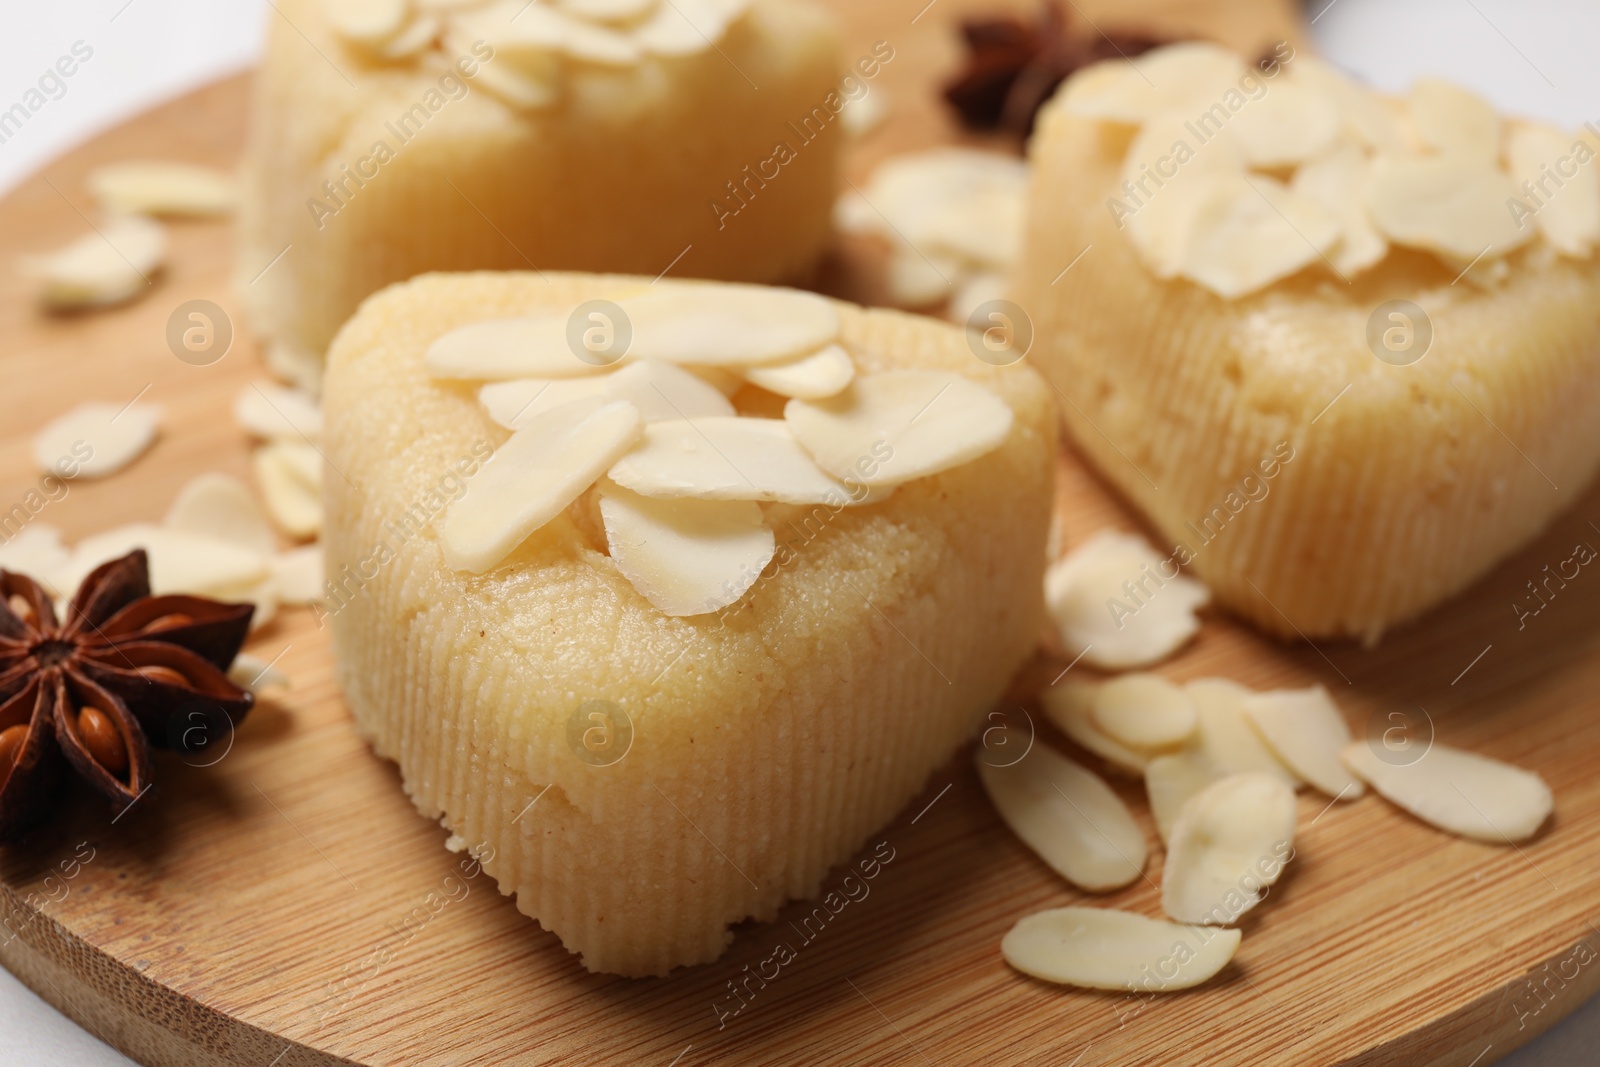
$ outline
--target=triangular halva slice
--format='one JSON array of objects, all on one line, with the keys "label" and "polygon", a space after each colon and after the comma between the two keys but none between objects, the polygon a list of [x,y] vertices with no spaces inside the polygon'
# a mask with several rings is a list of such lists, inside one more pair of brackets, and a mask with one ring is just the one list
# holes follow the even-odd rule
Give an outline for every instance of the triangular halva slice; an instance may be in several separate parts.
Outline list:
[{"label": "triangular halva slice", "polygon": [[1423,82],[1407,98],[1385,99],[1306,53],[1255,65],[1210,46],[1186,45],[1182,64],[1168,50],[1091,67],[1070,78],[1042,112],[1030,148],[1033,170],[1026,236],[1013,294],[1035,327],[1031,360],[1064,393],[1064,421],[1078,446],[1149,518],[1174,566],[1191,566],[1224,605],[1281,636],[1373,638],[1460,591],[1537,534],[1582,492],[1600,463],[1600,278],[1600,127],[1561,132],[1498,116],[1469,93]]},{"label": "triangular halva slice", "polygon": [[[439,819],[527,913],[597,971],[646,976],[717,958],[742,919],[770,920],[785,901],[814,895],[827,871],[864,846],[975,729],[1034,644],[1044,616],[1041,593],[1056,437],[1051,392],[1027,367],[992,368],[973,356],[962,331],[930,319],[836,304],[838,344],[854,358],[856,384],[911,370],[945,380],[942,398],[909,415],[941,423],[944,435],[991,435],[997,419],[1010,430],[955,466],[830,504],[635,496],[657,486],[642,475],[628,491],[606,476],[496,561],[453,569],[445,551],[457,503],[509,476],[490,472],[513,434],[543,434],[587,455],[666,423],[630,424],[603,398],[580,399],[514,432],[496,423],[479,400],[480,382],[429,377],[425,354],[447,332],[488,320],[566,313],[584,302],[641,292],[648,279],[552,274],[428,275],[373,296],[341,332],[329,355],[323,447],[335,475],[327,477],[328,604],[347,704],[378,752],[398,762],[407,793],[426,816]],[[683,571],[662,577],[666,538],[698,538],[705,530],[752,569],[722,578],[715,553],[686,543]],[[520,499],[502,515],[479,502],[460,523],[526,522],[531,504]],[[741,415],[783,411],[784,398],[745,390],[732,398]],[[721,581],[704,613],[679,589],[708,575]],[[735,508],[772,531],[766,548],[733,528]],[[758,483],[768,470],[753,450],[725,458]],[[660,280],[650,292],[701,296],[714,284]],[[949,405],[970,388],[983,390],[981,419]],[[789,401],[848,411],[851,393],[817,401]],[[620,523],[615,500],[651,521]],[[868,447],[863,477],[885,465]],[[919,450],[925,434],[908,434],[904,452]],[[529,492],[550,493],[546,479],[529,481]],[[693,419],[678,434],[693,442]]]}]

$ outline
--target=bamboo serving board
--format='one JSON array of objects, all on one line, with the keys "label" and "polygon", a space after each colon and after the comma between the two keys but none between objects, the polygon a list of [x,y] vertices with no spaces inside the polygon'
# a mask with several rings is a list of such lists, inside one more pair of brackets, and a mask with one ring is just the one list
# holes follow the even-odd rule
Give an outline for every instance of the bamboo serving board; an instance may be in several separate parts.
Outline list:
[{"label": "bamboo serving board", "polygon": [[[1474,844],[1430,830],[1374,797],[1325,809],[1322,797],[1302,795],[1298,857],[1264,906],[1248,914],[1236,962],[1204,988],[1154,999],[1053,988],[1015,974],[999,958],[1000,936],[1030,911],[1086,901],[1158,915],[1159,853],[1137,884],[1091,901],[1054,876],[997,822],[962,752],[881,835],[895,858],[738,1014],[718,1024],[730,982],[768,956],[810,906],[793,904],[775,924],[743,926],[723,960],[655,981],[592,976],[479,875],[471,878],[403,795],[395,769],[367,751],[340,701],[327,638],[306,610],[290,610],[252,639],[249,651],[286,669],[294,689],[256,709],[214,767],[158,756],[157,789],[115,821],[102,802],[76,794],[53,823],[0,854],[0,962],[92,1032],[147,1064],[774,1064],[1467,1065],[1486,1065],[1548,1027],[1599,989],[1600,849],[1599,599],[1585,571],[1520,630],[1515,610],[1527,582],[1600,537],[1600,493],[1592,492],[1537,541],[1460,599],[1375,648],[1278,646],[1221,617],[1163,671],[1176,679],[1221,674],[1258,688],[1326,683],[1355,722],[1426,733],[1539,770],[1556,792],[1558,815],[1538,838],[1519,847]],[[0,512],[39,486],[28,442],[44,422],[77,401],[143,399],[166,408],[166,431],[151,453],[109,481],[77,484],[34,517],[74,539],[124,522],[159,519],[182,483],[207,469],[249,477],[247,444],[228,413],[235,394],[262,373],[241,321],[229,356],[203,369],[176,360],[165,343],[166,319],[181,302],[202,297],[235,311],[227,226],[175,224],[170,268],[153,293],[129,307],[85,316],[45,317],[13,271],[0,272]],[[57,162],[0,202],[0,259],[53,247],[86,231],[85,172],[102,163],[136,156],[232,165],[240,148],[247,83],[242,77],[211,86],[112,131]],[[898,54],[882,75],[893,118],[854,151],[855,182],[882,156],[956,137],[931,88],[956,61],[950,0],[911,23],[904,4],[846,5],[850,47],[891,39]],[[1066,453],[1059,474],[1066,538],[1073,544],[1105,525],[1138,525],[1092,473]],[[1296,31],[1288,9],[1170,2],[1159,6],[1244,48]],[[847,246],[829,267],[830,290],[871,298],[871,251]],[[1041,657],[1016,684],[1019,699],[1058,676],[1066,664]],[[1115,780],[1155,840],[1139,785]],[[1104,2],[1084,12],[1107,29],[1127,7]],[[1070,748],[1041,725],[1040,740]]]}]

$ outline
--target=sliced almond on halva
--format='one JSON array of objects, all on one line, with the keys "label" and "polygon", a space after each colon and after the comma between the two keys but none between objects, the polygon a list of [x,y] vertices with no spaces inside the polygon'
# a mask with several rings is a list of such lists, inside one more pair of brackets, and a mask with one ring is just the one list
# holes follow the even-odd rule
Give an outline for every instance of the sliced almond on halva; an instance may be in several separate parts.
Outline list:
[{"label": "sliced almond on halva", "polygon": [[734,416],[737,412],[723,393],[700,377],[675,364],[655,359],[646,359],[628,365],[604,379],[606,395],[612,399],[628,400],[637,407],[647,423]]},{"label": "sliced almond on halva", "polygon": [[1339,223],[1339,240],[1327,253],[1335,269],[1346,276],[1352,276],[1377,264],[1388,252],[1388,242],[1375,228],[1367,212],[1367,200],[1371,169],[1365,154],[1354,144],[1346,143],[1333,152],[1298,168],[1289,186],[1294,193],[1316,203]]},{"label": "sliced almond on halva", "polygon": [[1329,797],[1353,799],[1364,794],[1364,786],[1341,762],[1341,753],[1352,739],[1348,726],[1325,688],[1319,685],[1307,689],[1271,691],[1251,694],[1243,699],[1242,705],[1247,717],[1275,755],[1298,776]]},{"label": "sliced almond on halva", "polygon": [[836,395],[849,386],[856,374],[854,361],[841,345],[832,344],[793,361],[744,369],[744,377],[750,383],[781,396],[804,399],[821,399]]},{"label": "sliced almond on halva", "polygon": [[1533,228],[1519,227],[1507,204],[1519,195],[1514,183],[1496,165],[1460,155],[1423,158],[1379,158],[1374,164],[1368,195],[1368,210],[1376,228],[1395,243],[1424,249],[1467,262],[1488,254],[1503,255],[1534,237]]},{"label": "sliced almond on halva", "polygon": [[1136,777],[1143,775],[1151,758],[1150,754],[1121,743],[1103,732],[1094,720],[1093,701],[1101,683],[1069,682],[1056,684],[1041,691],[1040,698],[1046,718],[1076,744],[1104,760],[1114,769]]},{"label": "sliced almond on halva", "polygon": [[440,378],[486,380],[571,378],[605,373],[616,360],[586,352],[582,359],[568,343],[567,314],[486,320],[459,327],[432,341],[423,358],[429,375]]},{"label": "sliced almond on halva", "polygon": [[545,379],[535,378],[491,382],[480,388],[478,399],[492,420],[503,427],[514,430],[520,429],[549,411],[580,400],[600,398],[607,394],[610,376]]},{"label": "sliced almond on halva", "polygon": [[1342,757],[1346,767],[1373,787],[1382,796],[1427,823],[1460,836],[1492,843],[1523,841],[1535,835],[1553,811],[1553,795],[1540,775],[1480,755],[1434,742],[1421,757],[1408,764],[1392,763],[1380,757],[1367,743],[1358,741],[1345,747]]},{"label": "sliced almond on halva", "polygon": [[1181,687],[1154,674],[1134,673],[1120,676],[1101,684],[1093,697],[1092,708],[1095,723],[1106,735],[1132,748],[1153,749],[1169,748],[1184,743],[1196,731],[1197,715],[1193,702]]},{"label": "sliced almond on halva", "polygon": [[379,52],[384,58],[392,60],[403,60],[412,58],[431,46],[438,38],[445,24],[437,17],[426,13],[411,19],[402,30],[379,48]]},{"label": "sliced almond on halva", "polygon": [[1105,529],[1048,567],[1044,583],[1047,604],[1069,656],[1081,656],[1088,665],[1109,669],[1124,669],[1152,665],[1172,655],[1197,633],[1201,625],[1195,611],[1210,601],[1210,591],[1200,582],[1181,575],[1140,536]]},{"label": "sliced almond on halva", "polygon": [[1498,161],[1500,154],[1500,120],[1489,103],[1465,88],[1434,78],[1422,78],[1414,85],[1409,100],[1411,117],[1417,134],[1427,146],[1443,154],[1457,155],[1493,165]]},{"label": "sliced almond on halva", "polygon": [[268,514],[281,531],[294,539],[307,539],[320,532],[323,520],[321,492],[323,460],[315,448],[304,442],[284,440],[272,442],[256,450],[252,457],[255,474]]},{"label": "sliced almond on halva", "polygon": [[1067,81],[1063,102],[1068,111],[1080,116],[1136,125],[1175,108],[1202,110],[1231,90],[1237,93],[1247,72],[1243,60],[1231,51],[1201,41],[1166,46],[1133,59],[1109,60],[1084,69]]},{"label": "sliced almond on halva", "polygon": [[245,484],[232,476],[215,471],[197,476],[184,486],[170,507],[164,520],[165,527],[234,544],[267,555],[275,552],[276,542],[272,530],[255,499]]},{"label": "sliced almond on halva", "polygon": [[1292,857],[1297,805],[1292,788],[1276,775],[1247,773],[1232,775],[1205,788],[1184,804],[1170,833],[1161,894],[1163,911],[1180,922],[1229,926],[1259,902]]},{"label": "sliced almond on halva", "polygon": [[1369,150],[1387,154],[1405,154],[1415,149],[1409,133],[1379,95],[1329,64],[1312,56],[1300,55],[1286,68],[1289,79],[1318,91],[1334,101],[1342,116],[1344,134]]},{"label": "sliced almond on halva", "polygon": [[1185,688],[1197,710],[1197,730],[1193,748],[1199,754],[1224,773],[1263,773],[1279,777],[1293,788],[1301,784],[1297,775],[1275,756],[1252,725],[1245,709],[1245,702],[1252,694],[1251,690],[1229,680],[1218,678],[1205,678],[1188,682]]},{"label": "sliced almond on halva", "polygon": [[1520,124],[1510,135],[1507,152],[1511,177],[1518,187],[1517,198],[1528,211],[1518,211],[1523,228],[1535,224],[1549,243],[1565,256],[1587,258],[1600,240],[1600,172],[1597,168],[1594,145],[1550,127]]},{"label": "sliced almond on halva", "polygon": [[409,0],[328,0],[326,7],[327,17],[335,32],[348,41],[369,46],[377,46],[398,34],[404,25],[409,13]]},{"label": "sliced almond on halva", "polygon": [[617,301],[629,317],[632,333],[629,359],[657,358],[671,362],[716,366],[758,365],[788,361],[835,341],[841,331],[837,312],[826,298],[802,291],[762,286],[724,284],[701,287],[652,288],[644,293]]},{"label": "sliced almond on halva", "polygon": [[494,568],[534,532],[555,517],[587,489],[637,440],[644,424],[638,409],[625,401],[579,401],[548,412],[515,433],[467,481],[466,493],[452,504],[442,524],[442,545],[446,564],[454,569],[481,573]]},{"label": "sliced almond on halva", "polygon": [[1230,300],[1252,293],[1319,260],[1341,235],[1336,219],[1313,201],[1297,194],[1269,175],[1243,175],[1210,177],[1203,193],[1198,196],[1178,258],[1179,274]]},{"label": "sliced almond on halva", "polygon": [[871,486],[897,485],[970,462],[1000,446],[1009,434],[1014,418],[1009,406],[992,392],[958,375],[939,371],[903,370],[860,376],[839,396],[814,401],[793,399],[785,406],[785,420],[796,438],[824,470],[837,477]]},{"label": "sliced almond on halva", "polygon": [[314,396],[300,389],[286,387],[270,382],[257,382],[243,389],[235,401],[234,412],[236,423],[256,437],[271,440],[281,439],[318,441],[321,437],[323,422],[320,404]]},{"label": "sliced almond on halva", "polygon": [[39,282],[42,301],[53,308],[68,309],[108,306],[125,301],[147,290],[165,260],[168,238],[159,223],[140,216],[124,216],[104,222],[97,230],[52,253],[23,260],[23,271]]},{"label": "sliced almond on halva", "polygon": [[823,471],[798,443],[784,420],[732,417],[721,417],[649,424],[641,440],[609,469],[608,476],[618,485],[649,497],[768,501],[798,504],[845,503],[865,493],[858,482],[855,491]]},{"label": "sliced almond on halva", "polygon": [[1225,127],[1252,167],[1271,169],[1299,164],[1323,154],[1334,146],[1341,132],[1342,115],[1336,102],[1326,94],[1308,85],[1285,80],[1270,84],[1263,97],[1249,99],[1232,115]]},{"label": "sliced almond on halva", "polygon": [[989,798],[1008,827],[1055,871],[1080,888],[1100,893],[1126,885],[1141,876],[1147,856],[1145,839],[1127,806],[1096,774],[1045,746],[1036,743],[1020,761],[1006,766],[992,766],[978,753],[978,772]]},{"label": "sliced almond on halva", "polygon": [[34,458],[40,472],[61,476],[76,467],[73,477],[98,478],[114,474],[132,463],[152,445],[160,429],[161,414],[158,408],[137,403],[122,405],[88,401],[53,420],[37,433],[33,440]]},{"label": "sliced almond on halva", "polygon": [[129,161],[95,168],[88,176],[87,185],[104,211],[111,215],[215,216],[229,214],[234,208],[238,198],[237,181],[231,174],[206,167],[174,162]]},{"label": "sliced almond on halva", "polygon": [[1144,780],[1151,813],[1163,843],[1170,841],[1173,827],[1185,804],[1212,784],[1227,776],[1226,772],[1220,771],[1203,756],[1189,750],[1153,757],[1145,768]]},{"label": "sliced almond on halva", "polygon": [[1019,921],[1001,940],[1002,955],[1013,968],[1041,980],[1091,989],[1161,992],[1193,988],[1211,979],[1230,962],[1242,938],[1238,930],[1180,925],[1120,910],[1084,907],[1065,907],[1032,914]]},{"label": "sliced almond on halva", "polygon": [[610,556],[629,583],[657,609],[670,616],[692,616],[717,611],[738,601],[752,587],[775,553],[776,540],[755,502],[739,500],[652,499],[615,486],[603,484],[599,492],[599,507],[606,532]]}]

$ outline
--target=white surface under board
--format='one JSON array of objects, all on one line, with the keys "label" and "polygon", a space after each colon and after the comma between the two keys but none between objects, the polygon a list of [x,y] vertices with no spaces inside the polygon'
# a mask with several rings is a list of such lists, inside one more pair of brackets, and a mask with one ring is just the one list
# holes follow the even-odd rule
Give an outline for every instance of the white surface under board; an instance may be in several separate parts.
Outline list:
[{"label": "white surface under board", "polygon": [[[37,86],[48,101],[0,145],[0,194],[44,163],[97,132],[164,100],[254,62],[269,0],[79,0],[63,3],[7,1],[5,13],[10,29],[0,37],[0,113]],[[1385,88],[1402,89],[1420,74],[1437,74],[1475,88],[1504,109],[1575,126],[1600,117],[1600,2],[1585,0],[1307,0],[1320,51],[1341,66]],[[57,1012],[5,971],[0,972],[0,1067],[110,1067],[131,1062]],[[1508,1067],[1560,1067],[1600,1061],[1600,1005],[1597,998],[1535,1043],[1502,1061]],[[71,78],[39,83],[49,68],[79,45],[92,53]]]}]

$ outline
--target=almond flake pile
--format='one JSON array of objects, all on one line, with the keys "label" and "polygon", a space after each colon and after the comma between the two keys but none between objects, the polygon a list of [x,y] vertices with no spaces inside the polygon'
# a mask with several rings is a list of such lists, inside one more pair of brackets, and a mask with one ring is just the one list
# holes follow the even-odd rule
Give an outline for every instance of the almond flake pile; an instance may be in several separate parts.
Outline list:
[{"label": "almond flake pile", "polygon": [[[960,376],[941,371],[901,370],[861,376],[840,338],[839,316],[830,301],[810,293],[752,286],[718,285],[697,289],[645,289],[616,298],[629,329],[629,343],[617,358],[570,347],[567,311],[467,324],[432,341],[424,360],[435,378],[483,383],[477,396],[489,419],[511,432],[445,515],[440,535],[446,563],[454,569],[483,574],[501,564],[533,533],[592,491],[614,563],[646,600],[668,616],[688,616],[717,611],[743,598],[777,551],[763,508],[770,504],[868,505],[883,500],[901,484],[970,462],[999,446],[1012,429],[1013,413],[996,395]],[[741,416],[727,396],[741,388],[764,390],[774,402],[787,397],[783,419]]]},{"label": "almond flake pile", "polygon": [[344,45],[371,61],[387,64],[420,62],[428,53],[441,49],[450,56],[467,56],[492,47],[493,61],[481,65],[471,77],[507,105],[528,111],[558,107],[566,92],[568,70],[616,71],[712,49],[745,13],[750,0],[420,0],[330,0],[328,15],[330,25]]},{"label": "almond flake pile", "polygon": [[1070,113],[1112,126],[1137,128],[1123,165],[1123,183],[1106,204],[1152,273],[1161,278],[1184,277],[1227,299],[1243,297],[1312,266],[1348,279],[1379,264],[1393,244],[1433,253],[1453,272],[1484,262],[1483,278],[1494,278],[1509,253],[1540,239],[1561,256],[1588,259],[1600,238],[1600,174],[1595,165],[1600,140],[1593,125],[1576,134],[1524,120],[1502,120],[1481,97],[1433,78],[1418,81],[1407,98],[1382,97],[1314,57],[1298,57],[1266,74],[1215,44],[1185,43],[1150,52],[1133,64],[1115,59],[1087,69],[1070,81],[1060,104]]},{"label": "almond flake pile", "polygon": [[[1165,852],[1159,901],[1170,922],[1112,909],[1070,906],[1027,916],[1004,937],[1001,954],[1015,969],[1043,980],[1086,988],[1155,991],[1188,988],[1206,981],[1227,965],[1240,943],[1239,918],[1260,904],[1296,854],[1297,790],[1306,784],[1335,801],[1354,801],[1367,786],[1424,822],[1461,836],[1494,843],[1515,843],[1535,835],[1554,809],[1550,791],[1538,775],[1439,743],[1393,762],[1366,741],[1353,742],[1343,716],[1323,687],[1257,693],[1226,679],[1199,679],[1180,686],[1150,674],[1127,674],[1107,681],[1053,685],[1040,693],[1046,717],[1069,738],[1120,773],[1141,777]],[[996,766],[987,750],[978,750],[979,778],[1004,823],[1049,866],[1082,891],[1106,892],[1146,877],[1147,841],[1128,807],[1095,773],[1036,740],[1021,759]],[[1181,944],[1184,966],[1167,966]]]},{"label": "almond flake pile", "polygon": [[1168,658],[1198,633],[1201,624],[1195,612],[1210,602],[1210,590],[1198,580],[1182,575],[1174,559],[1162,556],[1139,535],[1103,530],[1050,565],[1045,575],[1045,599],[1069,659],[1080,656],[1087,665],[1112,670],[1149,666]]},{"label": "almond flake pile", "polygon": [[950,300],[948,315],[952,321],[965,322],[974,308],[988,300],[1005,296],[1007,275],[1018,256],[1023,232],[1028,171],[1026,163],[1008,155],[962,148],[940,148],[893,158],[876,169],[864,190],[847,192],[836,205],[836,223],[845,232],[882,236],[892,247],[887,281],[892,299],[901,306],[919,309]]}]

